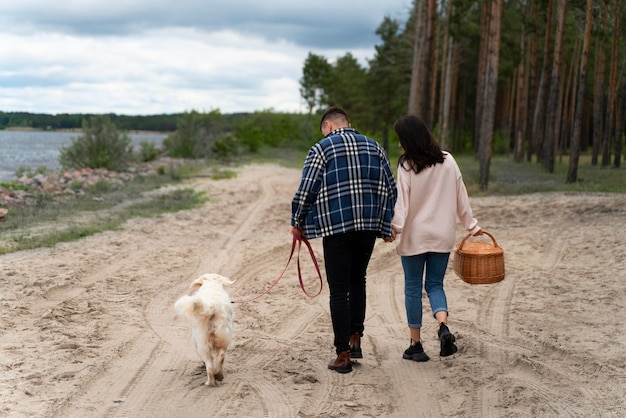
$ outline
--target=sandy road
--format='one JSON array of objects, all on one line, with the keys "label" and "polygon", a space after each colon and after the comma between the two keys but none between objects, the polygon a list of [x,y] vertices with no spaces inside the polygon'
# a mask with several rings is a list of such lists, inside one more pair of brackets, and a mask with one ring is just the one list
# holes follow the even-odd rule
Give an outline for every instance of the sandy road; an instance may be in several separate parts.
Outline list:
[{"label": "sandy road", "polygon": [[[234,341],[226,356],[224,381],[216,388],[205,387],[206,374],[192,346],[188,324],[174,315],[173,304],[197,275],[214,271],[238,280],[231,290],[232,299],[243,299],[262,292],[283,269],[291,246],[289,227],[290,201],[299,180],[299,171],[272,166],[249,166],[233,179],[216,181],[204,178],[193,181],[193,188],[207,191],[210,201],[200,209],[155,218],[130,221],[124,231],[101,234],[76,243],[0,256],[0,369],[0,416],[192,417],[223,416],[269,417],[456,416],[622,416],[626,411],[626,340],[600,317],[625,315],[624,241],[613,232],[626,226],[626,198],[619,195],[535,195],[471,200],[482,226],[494,233],[505,250],[508,277],[497,285],[469,286],[449,272],[447,282],[451,328],[458,336],[459,354],[439,360],[435,321],[425,315],[424,346],[432,361],[418,364],[400,359],[407,342],[401,267],[393,245],[378,241],[368,273],[368,311],[363,346],[364,358],[355,364],[354,372],[343,376],[325,368],[333,353],[326,282],[321,295],[310,300],[299,290],[294,263],[272,292],[257,301],[235,305]],[[313,292],[318,285],[312,265],[304,265],[307,286]],[[311,241],[323,269],[320,239]]]}]

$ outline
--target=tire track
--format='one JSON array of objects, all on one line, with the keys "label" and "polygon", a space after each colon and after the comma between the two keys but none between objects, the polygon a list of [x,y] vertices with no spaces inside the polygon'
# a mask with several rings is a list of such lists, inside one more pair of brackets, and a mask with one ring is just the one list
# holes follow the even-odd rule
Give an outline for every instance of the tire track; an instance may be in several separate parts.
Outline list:
[{"label": "tire track", "polygon": [[[239,347],[235,344],[227,354],[225,380],[222,384],[239,388],[242,396],[256,395],[259,400],[258,410],[265,416],[293,416],[294,407],[280,386],[262,375],[275,364],[280,364],[276,357],[280,353],[287,352],[294,338],[305,332],[307,325],[322,315],[313,308],[298,312],[294,309],[293,314],[282,324],[272,322],[272,334],[266,337],[259,333],[252,341],[254,347],[246,348],[247,343],[243,342],[244,356],[239,355]],[[202,260],[196,274],[207,271],[220,271],[233,278],[238,276],[227,272],[245,269],[245,274],[234,287],[246,285],[248,277],[263,276],[261,272],[277,265],[270,255],[283,251],[284,245],[255,256],[249,261],[244,261],[244,256],[249,253],[249,249],[241,247],[258,225],[267,217],[266,213],[274,209],[275,199],[274,176],[257,183],[258,187],[250,196],[246,196],[241,206],[237,208],[233,222],[221,231],[221,239],[211,244],[213,260]],[[168,364],[179,364],[189,357],[189,337],[180,341],[170,335],[176,335],[171,326],[171,306],[180,293],[176,285],[154,298],[145,310],[146,321],[161,339],[158,349],[149,358],[143,368],[149,370],[161,370]],[[152,399],[165,390],[171,390],[171,382],[159,383],[150,372],[143,376],[139,375],[126,396],[136,400],[119,409],[118,414],[124,415],[124,411],[136,411],[139,405],[143,405],[142,412],[158,416],[160,411],[150,409]],[[217,403],[221,391],[211,388],[194,402],[193,408],[206,410]],[[184,396],[170,394],[173,404],[183,404],[176,413],[184,413],[186,409]],[[222,399],[223,405],[222,410],[227,411],[236,398]],[[323,403],[325,395],[323,391],[313,397]],[[169,342],[168,346],[163,345],[164,340]],[[182,385],[180,393],[186,392]],[[236,319],[243,313],[237,312]],[[191,389],[192,394],[196,393],[196,389]],[[185,385],[184,381],[175,384]]]},{"label": "tire track", "polygon": [[[242,265],[241,254],[236,251],[241,242],[260,220],[264,219],[263,214],[272,203],[273,190],[271,177],[267,181],[250,183],[252,186],[256,185],[256,189],[251,191],[241,203],[240,207],[235,211],[234,222],[226,226],[223,232],[221,242],[214,243],[212,255],[215,255],[215,249],[219,249],[212,262],[204,261],[195,275],[208,271],[228,272],[230,267]],[[156,298],[149,306],[146,320],[153,328],[167,326],[171,321],[171,315],[163,315],[162,311],[171,312],[171,306],[180,293],[170,291],[168,297]],[[289,408],[289,402],[285,401],[281,395],[279,388],[262,387],[257,390],[270,398],[267,408],[273,408],[277,411],[283,411]],[[213,395],[219,392],[209,390],[195,406],[196,408],[204,406],[210,407],[214,400]],[[185,338],[181,344],[187,347],[190,345],[189,338]],[[175,352],[179,350],[181,345],[180,341],[172,347]],[[225,382],[233,378],[226,369]],[[229,362],[229,357],[233,356],[233,352],[227,352],[226,366]],[[170,359],[180,364],[180,357]],[[259,358],[253,359],[254,363],[258,364]],[[237,330],[235,328],[235,339]]]},{"label": "tire track", "polygon": [[[165,368],[166,364],[157,360],[168,357],[162,355],[164,338],[172,335],[165,330],[147,323],[143,314],[147,329],[129,333],[133,337],[128,341],[118,343],[117,356],[107,361],[94,380],[82,387],[80,393],[71,399],[55,413],[59,416],[90,416],[93,403],[97,399],[98,410],[103,411],[104,416],[110,416],[125,410],[134,411],[145,409],[144,402],[149,402],[151,391],[147,389],[143,394],[136,391],[137,384],[143,380],[159,381],[158,372]],[[120,295],[118,289],[123,282],[138,282],[134,271],[124,271],[123,265],[140,265],[146,254],[142,246],[138,245],[132,252],[108,260],[108,265],[82,280],[88,289],[92,289],[91,293],[81,296],[81,299],[117,301],[120,306],[126,309],[131,306],[141,311],[142,299],[140,293],[150,294],[150,290],[138,286],[140,290],[126,292],[128,296]],[[188,272],[196,266],[199,258],[187,253],[184,257]],[[168,296],[168,292],[156,293],[156,300],[165,300]],[[105,288],[89,284],[108,282],[109,286]],[[158,272],[161,263],[156,262],[151,268]],[[143,273],[150,278],[154,273],[150,268]],[[189,264],[189,260],[195,259],[196,263]],[[134,368],[128,368],[128,364],[134,364]],[[125,315],[122,310],[118,315]],[[100,295],[105,291],[107,296]],[[129,363],[128,358],[134,360]]]},{"label": "tire track", "polygon": [[[127,359],[126,355],[133,354],[135,368],[120,372],[119,368],[110,367],[105,371],[109,375],[115,375],[117,380],[115,385],[107,387],[112,378],[101,375],[98,380],[84,391],[82,396],[75,397],[63,410],[68,411],[74,410],[74,406],[90,399],[102,398],[102,393],[116,392],[117,397],[133,400],[118,403],[114,409],[106,408],[107,413],[115,416],[124,415],[131,411],[142,411],[153,416],[159,416],[159,402],[156,402],[161,393],[171,390],[170,383],[160,376],[163,370],[169,370],[171,364],[179,364],[196,353],[192,350],[187,328],[173,326],[175,319],[172,307],[176,298],[180,296],[188,285],[188,278],[203,271],[210,265],[213,272],[229,262],[230,254],[238,244],[240,235],[253,225],[260,212],[271,202],[271,188],[263,182],[260,191],[254,193],[235,217],[235,222],[221,227],[229,233],[218,235],[222,239],[214,240],[208,248],[212,255],[219,254],[213,259],[204,259],[208,247],[196,246],[196,255],[185,254],[182,260],[196,259],[195,263],[185,265],[184,271],[179,271],[179,277],[186,277],[174,281],[175,285],[168,289],[159,289],[144,309],[143,317],[151,333],[140,333],[134,338],[140,338],[143,349],[120,352],[120,356]],[[119,267],[115,260],[96,276],[90,278],[91,283],[97,281],[98,277],[114,275]],[[140,264],[140,259],[147,256],[139,248],[125,257],[124,263],[128,263],[128,257],[134,257]],[[177,393],[186,393],[182,387]],[[156,405],[153,411],[149,405]],[[177,401],[183,402],[184,398]]]},{"label": "tire track", "polygon": [[417,407],[422,417],[438,417],[444,415],[437,402],[432,402],[433,392],[429,388],[439,379],[438,372],[440,366],[435,358],[425,363],[418,363],[402,359],[402,354],[406,346],[408,331],[404,301],[404,277],[399,257],[396,252],[394,244],[385,243],[382,239],[377,241],[371,263],[368,270],[368,312],[373,313],[366,321],[366,342],[370,342],[378,367],[373,378],[385,381],[387,377],[393,393],[397,394],[398,403],[394,404],[393,416],[402,417],[413,417]]},{"label": "tire track", "polygon": [[[476,310],[477,314],[475,325],[470,331],[474,337],[471,341],[481,358],[488,358],[491,365],[497,367],[492,376],[483,376],[482,380],[490,381],[488,385],[483,385],[472,395],[471,410],[473,416],[492,416],[504,402],[503,396],[514,396],[515,390],[524,390],[525,397],[534,399],[537,404],[533,409],[535,413],[562,416],[579,416],[580,412],[578,402],[581,395],[589,403],[595,403],[594,397],[600,398],[601,393],[594,393],[594,389],[571,396],[559,395],[559,391],[555,390],[555,382],[565,381],[576,382],[580,379],[576,371],[577,360],[570,357],[570,353],[560,352],[553,346],[540,350],[545,353],[554,353],[549,356],[561,367],[555,368],[546,365],[551,360],[537,361],[533,346],[511,334],[510,325],[513,319],[517,287],[526,285],[528,281],[537,279],[534,274],[522,276],[508,266],[507,275],[503,281],[493,285],[476,287],[480,302]],[[540,248],[541,256],[535,268],[541,272],[539,276],[550,276],[559,266],[567,251],[570,234],[564,225],[552,225],[550,231],[546,232],[551,238],[544,248]],[[571,364],[571,369],[563,368],[563,364]],[[508,257],[515,257],[515,254],[507,253]],[[586,383],[581,381],[579,386],[584,387]],[[507,266],[516,265],[507,261]],[[529,267],[517,266],[521,269]]]},{"label": "tire track", "polygon": [[[514,280],[510,277],[503,281],[493,285],[481,304],[478,310],[478,315],[477,322],[486,332],[489,339],[499,341],[506,341],[508,337],[509,309],[513,298]],[[472,401],[472,410],[478,413],[482,416],[490,416],[500,403],[499,393],[490,386],[482,386]],[[506,352],[499,350],[494,350],[493,346],[480,342],[480,346],[479,350],[482,356],[489,359],[500,367],[505,367],[507,360]]]}]

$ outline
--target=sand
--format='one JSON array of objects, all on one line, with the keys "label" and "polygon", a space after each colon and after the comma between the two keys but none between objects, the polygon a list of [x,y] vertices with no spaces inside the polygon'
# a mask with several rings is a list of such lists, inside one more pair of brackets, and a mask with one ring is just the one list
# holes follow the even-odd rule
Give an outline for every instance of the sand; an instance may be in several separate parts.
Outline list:
[{"label": "sand", "polygon": [[[626,195],[545,193],[506,197],[470,198],[480,225],[493,234],[504,251],[507,274],[502,282],[486,285],[468,285],[453,273],[451,260],[446,280],[451,329],[457,336],[458,354],[440,359],[435,324],[426,301],[422,344],[432,360],[422,364],[401,359],[410,340],[405,319],[402,270],[394,245],[378,240],[368,272],[368,301],[362,359],[355,363],[353,373],[342,375],[326,369],[334,353],[325,280],[321,295],[310,299],[300,289],[294,262],[270,293],[252,302],[235,304],[234,338],[225,360],[225,378],[218,387],[205,387],[206,374],[192,344],[189,323],[175,315],[173,304],[197,275],[213,271],[238,280],[230,290],[232,298],[242,300],[262,292],[283,271],[291,245],[289,230],[290,203],[301,171],[269,165],[253,165],[242,168],[237,178],[222,180],[199,178],[188,183],[197,190],[206,191],[211,200],[198,209],[128,222],[123,231],[105,233],[50,248],[0,255],[0,416],[19,417],[442,417],[626,417]],[[320,285],[307,253],[302,254],[305,287],[314,293]],[[321,240],[310,241],[323,268]]]}]

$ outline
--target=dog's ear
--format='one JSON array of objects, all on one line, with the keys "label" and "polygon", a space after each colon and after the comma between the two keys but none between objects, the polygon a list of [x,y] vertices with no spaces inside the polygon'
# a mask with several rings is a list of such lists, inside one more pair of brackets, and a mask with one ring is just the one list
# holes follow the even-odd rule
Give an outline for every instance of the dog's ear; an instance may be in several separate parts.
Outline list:
[{"label": "dog's ear", "polygon": [[229,286],[235,283],[236,281],[237,280],[227,279],[229,278],[224,278],[223,282],[222,280],[223,285],[228,286]]},{"label": "dog's ear", "polygon": [[193,281],[190,286],[191,289],[195,289],[201,287],[205,280],[205,278],[206,277],[202,276]]},{"label": "dog's ear", "polygon": [[224,276],[218,274],[212,273],[206,273],[197,278],[190,286],[192,289],[200,287],[206,281],[211,281],[219,283],[224,286],[228,286],[234,284],[237,280],[232,280]]},{"label": "dog's ear", "polygon": [[217,280],[222,283],[223,286],[228,286],[233,284],[237,281],[235,280],[233,280],[224,276],[219,275],[215,275],[217,276],[216,279]]}]

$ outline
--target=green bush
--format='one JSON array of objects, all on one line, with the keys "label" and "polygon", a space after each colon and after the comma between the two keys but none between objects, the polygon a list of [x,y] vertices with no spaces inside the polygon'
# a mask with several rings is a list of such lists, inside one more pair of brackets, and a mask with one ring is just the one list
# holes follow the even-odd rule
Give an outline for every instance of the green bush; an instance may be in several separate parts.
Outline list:
[{"label": "green bush", "polygon": [[247,115],[236,122],[233,127],[234,133],[239,143],[243,145],[248,151],[255,153],[259,151],[263,146],[280,147],[286,145],[296,146],[304,144],[307,148],[321,138],[318,122],[308,115],[304,115],[284,113],[277,113],[270,110],[266,110]]},{"label": "green bush", "polygon": [[218,160],[225,161],[229,159],[237,156],[240,152],[239,148],[239,144],[235,137],[229,134],[224,136],[213,144],[212,150],[213,154]]},{"label": "green bush", "polygon": [[160,155],[160,151],[158,147],[154,143],[147,141],[141,141],[139,145],[140,148],[138,152],[137,160],[141,162],[148,162],[157,160]]},{"label": "green bush", "polygon": [[99,116],[92,116],[89,121],[83,119],[82,135],[72,139],[70,146],[61,148],[59,162],[62,167],[78,169],[86,167],[93,168],[103,168],[114,171],[122,171],[133,161],[133,151],[132,142],[128,134],[119,132],[108,116],[103,115]]},{"label": "green bush", "polygon": [[2,188],[6,190],[19,190],[23,191],[30,190],[30,187],[22,184],[6,182],[0,182],[0,188]]},{"label": "green bush", "polygon": [[20,166],[20,168],[16,171],[15,176],[19,178],[19,177],[26,176],[30,178],[31,178],[38,174],[44,174],[48,171],[46,166],[40,166],[34,171],[30,168],[22,166]]},{"label": "green bush", "polygon": [[196,111],[187,112],[177,121],[177,131],[173,134],[169,136],[163,141],[163,145],[169,156],[177,158],[190,159],[208,158],[212,157],[213,151],[213,146],[223,133],[222,121],[222,117],[219,110],[214,110],[208,113],[200,113]]},{"label": "green bush", "polygon": [[223,117],[217,109],[208,113],[200,113],[196,111],[187,112],[177,121],[177,131],[166,138],[163,142],[163,148],[168,155],[175,158],[190,159],[206,159],[215,158],[223,161],[251,153],[258,154],[265,146],[274,148],[288,146],[292,148],[302,148],[307,149],[321,137],[317,116],[286,113],[278,113],[271,110],[236,115],[228,118]]}]

